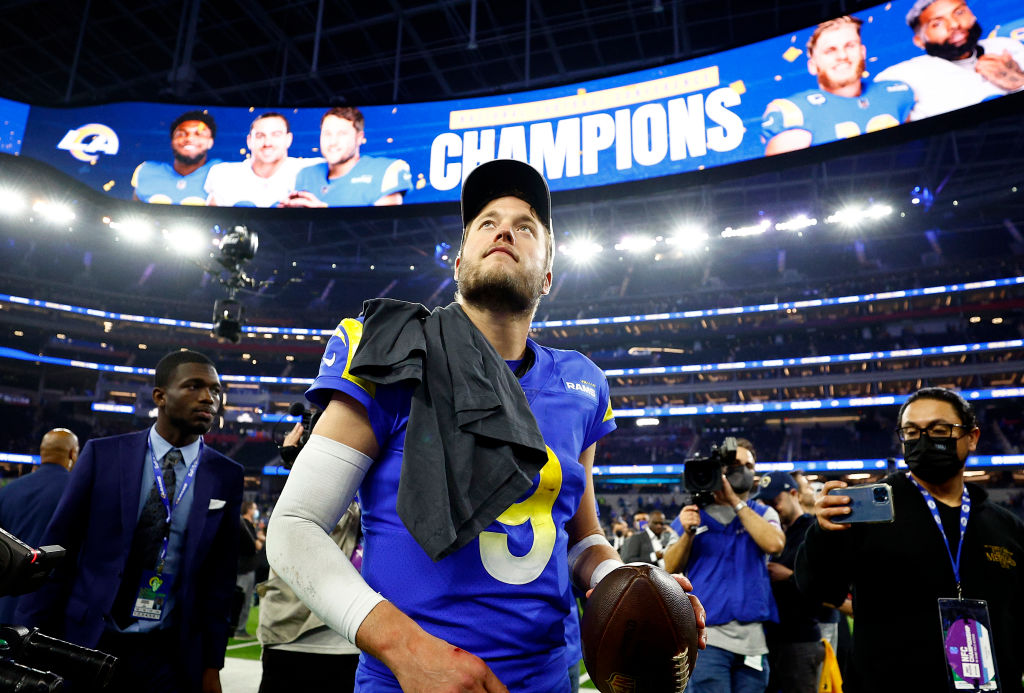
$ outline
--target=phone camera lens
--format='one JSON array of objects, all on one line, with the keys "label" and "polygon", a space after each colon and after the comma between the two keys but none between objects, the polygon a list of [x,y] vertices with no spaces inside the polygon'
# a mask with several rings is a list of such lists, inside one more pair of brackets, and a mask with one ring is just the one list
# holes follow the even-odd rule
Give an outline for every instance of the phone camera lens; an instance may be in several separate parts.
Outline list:
[{"label": "phone camera lens", "polygon": [[874,501],[877,503],[883,503],[887,502],[887,493],[886,489],[882,488],[876,488],[873,492]]}]

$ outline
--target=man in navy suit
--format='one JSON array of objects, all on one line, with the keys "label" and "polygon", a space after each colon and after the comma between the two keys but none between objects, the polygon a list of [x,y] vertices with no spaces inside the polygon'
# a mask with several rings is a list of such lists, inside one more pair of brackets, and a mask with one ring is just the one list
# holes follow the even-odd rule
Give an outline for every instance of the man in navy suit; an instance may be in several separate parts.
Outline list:
[{"label": "man in navy suit", "polygon": [[[33,548],[38,548],[40,539],[68,482],[69,473],[79,455],[79,440],[73,432],[64,428],[56,428],[45,434],[40,444],[40,466],[32,473],[12,481],[0,490],[0,527]],[[19,598],[14,596],[0,597],[0,624],[14,623],[15,611]]]},{"label": "man in navy suit", "polygon": [[158,409],[157,424],[144,431],[87,442],[42,541],[63,546],[68,554],[47,585],[21,601],[17,616],[22,622],[87,647],[97,648],[120,657],[114,690],[179,693],[186,691],[220,692],[219,669],[223,666],[235,580],[238,520],[243,484],[242,466],[204,445],[201,436],[210,430],[221,403],[221,383],[212,362],[200,353],[179,350],[166,356],[157,364],[153,397]]}]

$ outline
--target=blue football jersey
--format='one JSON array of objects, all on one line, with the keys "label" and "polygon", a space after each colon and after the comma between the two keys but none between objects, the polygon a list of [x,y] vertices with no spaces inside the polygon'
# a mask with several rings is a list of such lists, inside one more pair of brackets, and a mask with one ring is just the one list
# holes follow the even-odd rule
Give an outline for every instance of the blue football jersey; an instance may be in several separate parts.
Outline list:
[{"label": "blue football jersey", "polygon": [[352,170],[345,175],[334,179],[328,179],[329,166],[326,162],[301,169],[296,179],[295,189],[299,191],[308,191],[329,206],[372,206],[379,198],[398,192],[405,193],[412,189],[411,175],[409,165],[403,160],[377,157],[361,156]]},{"label": "blue football jersey", "polygon": [[134,171],[131,183],[139,200],[153,204],[205,205],[207,197],[205,186],[208,173],[215,164],[220,163],[220,159],[213,159],[186,176],[180,176],[170,163],[151,161],[142,162]]},{"label": "blue football jersey", "polygon": [[898,125],[906,121],[914,105],[914,95],[909,86],[900,81],[862,82],[862,91],[859,97],[838,96],[819,89],[808,90],[784,99],[775,99],[769,103],[762,120],[762,141],[766,143],[781,132],[796,129],[808,131],[812,136],[812,145],[853,137]]},{"label": "blue football jersey", "polygon": [[[578,352],[549,349],[529,340],[528,347],[536,357],[533,366],[519,380],[548,448],[548,460],[529,490],[469,545],[434,563],[408,532],[397,513],[397,494],[412,392],[410,385],[378,386],[348,374],[348,367],[363,332],[360,320],[343,319],[327,344],[317,377],[307,393],[309,401],[324,408],[335,390],[347,393],[365,406],[381,451],[359,488],[365,541],[362,574],[369,584],[420,624],[426,631],[484,659],[504,684],[514,691],[545,693],[568,690],[566,627],[573,592],[567,563],[568,537],[564,524],[575,515],[585,488],[585,470],[578,460],[584,450],[615,428],[606,378],[597,366]],[[398,691],[397,683],[385,665],[364,653],[357,678],[361,691]]]}]

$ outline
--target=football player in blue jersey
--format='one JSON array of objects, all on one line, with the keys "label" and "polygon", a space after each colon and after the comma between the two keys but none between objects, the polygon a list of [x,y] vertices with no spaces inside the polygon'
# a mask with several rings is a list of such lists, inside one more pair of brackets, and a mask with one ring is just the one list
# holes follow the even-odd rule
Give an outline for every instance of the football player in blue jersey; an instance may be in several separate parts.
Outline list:
[{"label": "football player in blue jersey", "polygon": [[906,121],[914,104],[914,95],[906,84],[896,81],[867,82],[862,79],[865,71],[866,51],[860,36],[862,21],[857,17],[845,16],[819,24],[807,43],[808,71],[817,78],[818,88],[805,91],[784,99],[775,99],[768,104],[762,123],[762,140],[766,145],[765,155],[779,154],[894,126]]},{"label": "football player in blue jersey", "polygon": [[[598,523],[592,477],[596,441],[614,429],[607,379],[598,367],[578,352],[545,348],[527,337],[538,302],[551,288],[553,251],[548,185],[534,168],[514,160],[483,163],[468,176],[462,190],[463,237],[455,266],[456,302],[427,315],[425,309],[394,301],[367,301],[361,320],[343,320],[326,347],[318,375],[306,396],[325,410],[296,463],[271,518],[267,546],[271,565],[315,614],[362,649],[356,690],[367,692],[514,691],[526,693],[568,693],[575,655],[565,642],[573,585],[587,591],[622,562]],[[358,490],[362,506],[365,544],[361,576],[327,535]],[[504,464],[503,439],[533,436],[538,458],[511,495],[493,472]],[[459,516],[472,518],[470,531],[446,534]],[[704,646],[704,610],[691,596],[700,631],[700,647]],[[376,317],[381,310],[405,312],[419,311],[414,319]],[[409,347],[409,358],[399,357],[397,368],[379,368]],[[675,576],[685,590],[692,587],[684,577]],[[483,432],[496,415],[502,423]],[[420,483],[403,487],[412,474]]]},{"label": "football player in blue jersey", "polygon": [[134,189],[133,198],[145,202],[162,204],[205,205],[207,196],[204,188],[209,170],[220,160],[208,158],[208,152],[213,146],[217,128],[214,118],[208,112],[196,110],[181,114],[171,125],[170,131],[173,162],[169,164],[165,162],[147,161],[140,164],[133,173],[131,184]]},{"label": "football player in blue jersey", "polygon": [[404,160],[360,155],[360,146],[366,143],[364,117],[356,107],[335,107],[326,112],[321,120],[320,151],[326,162],[304,168],[297,176],[294,193],[284,202],[283,206],[298,207],[370,206],[401,205],[406,193],[412,189],[410,168]]}]

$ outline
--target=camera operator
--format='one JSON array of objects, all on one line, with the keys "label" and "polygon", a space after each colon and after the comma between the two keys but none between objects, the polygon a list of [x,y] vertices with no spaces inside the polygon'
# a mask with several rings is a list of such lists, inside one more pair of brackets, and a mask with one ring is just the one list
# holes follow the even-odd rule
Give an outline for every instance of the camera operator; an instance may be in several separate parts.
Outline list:
[{"label": "camera operator", "polygon": [[684,506],[674,524],[681,538],[665,550],[665,569],[671,573],[683,570],[700,591],[698,596],[706,606],[708,617],[708,645],[693,673],[688,690],[692,693],[703,693],[707,691],[764,692],[768,679],[767,646],[762,622],[777,621],[777,611],[766,566],[768,555],[782,552],[785,540],[777,512],[773,509],[748,499],[754,480],[755,452],[751,441],[737,438],[734,459],[731,453],[722,456],[723,472],[720,487],[713,492],[713,501],[702,508],[695,504]]}]

